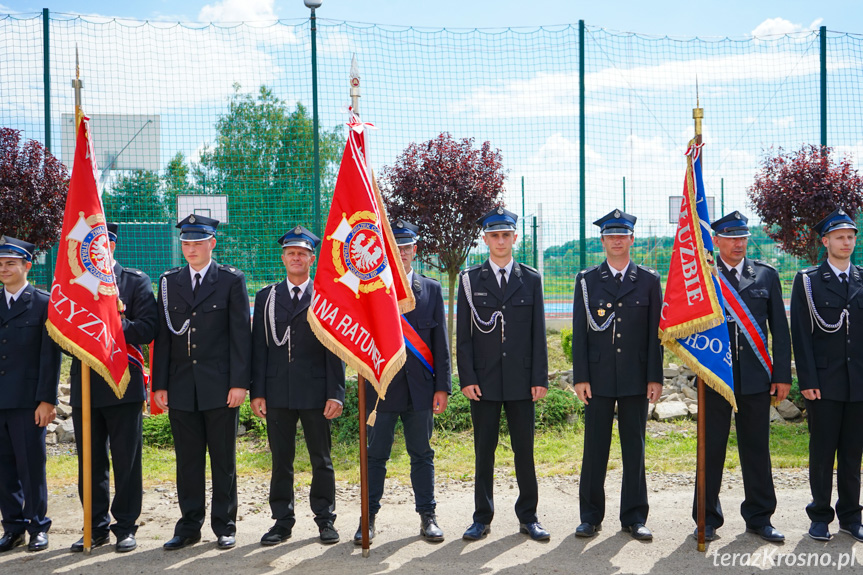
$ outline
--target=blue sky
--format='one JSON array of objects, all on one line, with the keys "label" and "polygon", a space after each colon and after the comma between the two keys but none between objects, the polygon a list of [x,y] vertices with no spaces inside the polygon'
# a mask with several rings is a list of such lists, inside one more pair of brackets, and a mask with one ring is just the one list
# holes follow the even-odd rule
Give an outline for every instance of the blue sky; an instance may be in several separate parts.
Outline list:
[{"label": "blue sky", "polygon": [[[699,3],[665,0],[618,2],[577,2],[573,0],[547,0],[536,4],[522,0],[325,0],[317,15],[328,19],[421,27],[486,28],[567,24],[583,19],[591,26],[656,35],[687,36],[747,36],[758,30],[758,34],[793,31],[821,24],[834,31],[863,33],[863,11],[859,0],[834,0],[817,2],[797,0],[770,1],[732,0]],[[86,14],[141,19],[206,22],[219,21],[223,22],[307,18],[308,12],[301,0],[160,0],[120,2],[113,0],[0,0],[0,12],[36,12],[45,7],[57,12]]]}]

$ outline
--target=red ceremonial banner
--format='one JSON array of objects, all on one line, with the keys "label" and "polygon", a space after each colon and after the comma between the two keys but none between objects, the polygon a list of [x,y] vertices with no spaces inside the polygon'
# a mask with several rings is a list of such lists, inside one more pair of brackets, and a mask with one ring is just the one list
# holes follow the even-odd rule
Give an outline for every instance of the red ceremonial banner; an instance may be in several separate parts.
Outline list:
[{"label": "red ceremonial banner", "polygon": [[724,321],[724,311],[716,295],[716,290],[711,275],[712,269],[707,260],[707,251],[712,249],[712,244],[705,249],[705,241],[710,241],[710,226],[706,218],[706,206],[703,210],[704,220],[699,217],[696,177],[700,180],[700,154],[702,145],[697,144],[692,140],[687,151],[687,167],[684,185],[683,199],[669,267],[659,328],[661,338],[664,344],[669,340],[678,339],[716,326]]},{"label": "red ceremonial banner", "polygon": [[408,286],[379,191],[366,161],[364,125],[352,112],[346,144],[325,229],[314,284],[314,295],[308,313],[309,322],[318,339],[372,384],[381,398],[385,398],[386,390],[391,379],[404,364],[406,356],[400,314],[412,310],[415,305],[413,294]]},{"label": "red ceremonial banner", "polygon": [[66,205],[53,283],[51,289],[46,328],[50,335],[59,345],[98,373],[110,386],[119,399],[123,397],[130,378],[126,345],[119,308],[119,298],[104,213],[97,189],[95,155],[87,118],[81,116],[76,143],[74,163]]}]

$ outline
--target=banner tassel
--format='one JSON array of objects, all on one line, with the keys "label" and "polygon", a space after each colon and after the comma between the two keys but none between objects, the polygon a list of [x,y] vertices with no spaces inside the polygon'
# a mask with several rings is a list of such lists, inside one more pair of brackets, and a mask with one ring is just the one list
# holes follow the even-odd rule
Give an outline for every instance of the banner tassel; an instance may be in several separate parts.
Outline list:
[{"label": "banner tassel", "polygon": [[369,415],[366,422],[369,427],[374,427],[376,421],[376,417],[377,407],[380,401],[380,396],[378,396],[376,401],[375,406]]}]

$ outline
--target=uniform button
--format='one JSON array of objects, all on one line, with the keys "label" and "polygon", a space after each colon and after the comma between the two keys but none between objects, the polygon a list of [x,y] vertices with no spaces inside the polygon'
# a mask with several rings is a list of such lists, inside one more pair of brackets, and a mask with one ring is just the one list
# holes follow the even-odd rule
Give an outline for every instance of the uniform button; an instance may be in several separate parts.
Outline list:
[{"label": "uniform button", "polygon": [[618,305],[618,307],[622,307],[622,302],[619,302]]},{"label": "uniform button", "polygon": [[218,306],[215,304],[214,303],[212,307],[215,308]]},{"label": "uniform button", "polygon": [[618,337],[619,338],[623,335],[619,333],[615,335]]},{"label": "uniform button", "polygon": [[739,346],[738,349],[741,350],[743,349],[743,346]]},{"label": "uniform button", "polygon": [[617,353],[621,353],[621,348],[617,348],[616,351]]},{"label": "uniform button", "polygon": [[503,352],[502,356],[505,357],[506,357],[506,352]]},{"label": "uniform button", "polygon": [[[4,354],[1,358],[0,356],[0,359],[6,360],[7,358],[6,354],[5,356]],[[850,339],[849,342],[850,344]]]},{"label": "uniform button", "polygon": [[194,317],[196,316],[197,312],[193,312],[192,315]]},{"label": "uniform button", "polygon": [[1,343],[0,341],[0,343],[6,344],[4,343],[7,343],[7,339],[3,339]]},{"label": "uniform button", "polygon": [[616,320],[617,322],[621,322],[622,320],[622,318],[617,318]]},{"label": "uniform button", "polygon": [[194,349],[196,348],[196,344],[192,344],[192,348]]},{"label": "uniform button", "polygon": [[5,370],[1,371],[0,370],[0,375],[5,375]]},{"label": "uniform button", "polygon": [[193,360],[193,364],[197,364],[197,360]]},{"label": "uniform button", "polygon": [[505,310],[506,308],[505,304],[503,307],[502,305],[502,309]]},{"label": "uniform button", "polygon": [[193,332],[196,332],[196,328],[191,328],[192,333]]}]

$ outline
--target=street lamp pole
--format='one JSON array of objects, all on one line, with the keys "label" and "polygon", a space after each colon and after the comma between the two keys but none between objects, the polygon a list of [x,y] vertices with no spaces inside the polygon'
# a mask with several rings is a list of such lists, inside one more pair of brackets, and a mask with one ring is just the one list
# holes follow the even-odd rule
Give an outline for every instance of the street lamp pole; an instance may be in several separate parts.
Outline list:
[{"label": "street lamp pole", "polygon": [[320,162],[319,139],[319,126],[317,84],[316,24],[316,17],[315,10],[322,5],[322,0],[303,0],[306,7],[310,10],[312,85],[313,111],[314,183],[315,193],[313,230],[319,237],[322,233],[321,218]]}]

